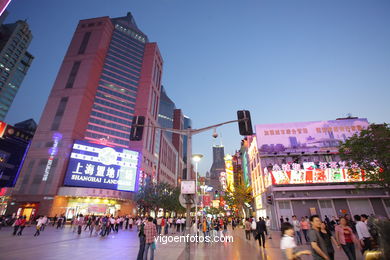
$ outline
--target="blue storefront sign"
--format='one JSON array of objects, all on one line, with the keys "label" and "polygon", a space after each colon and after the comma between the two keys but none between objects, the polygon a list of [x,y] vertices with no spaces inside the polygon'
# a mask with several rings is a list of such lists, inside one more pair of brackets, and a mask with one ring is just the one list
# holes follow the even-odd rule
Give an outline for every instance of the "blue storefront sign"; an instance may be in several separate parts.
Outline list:
[{"label": "blue storefront sign", "polygon": [[97,188],[126,191],[135,191],[137,188],[137,184],[139,168],[139,159],[140,157],[138,152],[118,147],[110,147],[85,141],[76,140],[73,146],[64,182],[64,185],[69,186],[75,186],[93,188]]}]

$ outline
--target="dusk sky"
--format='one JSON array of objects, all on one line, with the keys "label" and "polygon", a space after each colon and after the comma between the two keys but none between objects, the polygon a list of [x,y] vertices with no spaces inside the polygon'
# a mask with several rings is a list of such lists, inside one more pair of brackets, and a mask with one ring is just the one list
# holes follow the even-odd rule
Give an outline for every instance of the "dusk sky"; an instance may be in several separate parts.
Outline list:
[{"label": "dusk sky", "polygon": [[[366,118],[372,123],[390,122],[390,0],[384,0],[293,0],[280,1],[242,0],[204,0],[194,1],[172,0],[72,0],[64,1],[42,0],[13,0],[8,8],[9,14],[6,23],[27,19],[34,37],[29,49],[35,58],[5,121],[12,124],[32,117],[38,122],[68,46],[79,20],[104,16],[116,17],[125,16],[128,11],[132,13],[140,29],[148,36],[150,41],[157,42],[164,60],[163,84],[172,100],[192,119],[195,129],[225,121],[236,119],[236,110],[247,109],[251,111],[253,125],[290,122],[329,120],[345,116],[349,113],[355,116]],[[206,157],[198,164],[201,174],[210,169],[212,158],[212,145],[223,143],[226,153],[232,153],[240,147],[240,138],[237,123],[217,129],[222,138],[212,139],[212,131],[194,137],[194,153],[201,153]]]}]

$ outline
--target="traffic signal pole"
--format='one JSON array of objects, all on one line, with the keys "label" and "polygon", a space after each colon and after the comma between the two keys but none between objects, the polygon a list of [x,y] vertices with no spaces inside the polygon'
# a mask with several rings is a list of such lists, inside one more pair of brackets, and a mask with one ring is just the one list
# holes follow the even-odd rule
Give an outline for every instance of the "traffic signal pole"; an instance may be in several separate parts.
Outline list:
[{"label": "traffic signal pole", "polygon": [[[145,125],[132,125],[132,127],[150,127],[164,131],[179,134],[187,137],[187,160],[186,165],[187,169],[186,180],[191,180],[192,164],[192,136],[209,130],[220,126],[232,123],[239,122],[243,122],[247,123],[248,120],[250,124],[250,118],[242,118],[244,119],[232,120],[198,129],[194,129],[190,128],[186,129],[179,129],[165,128],[157,126]],[[195,196],[191,195],[192,194],[185,195],[186,203],[186,234],[190,236],[190,232],[192,221],[190,214],[191,212],[191,207],[193,203],[197,203],[196,196],[197,198],[197,188],[195,185]],[[190,260],[190,241],[187,239],[185,249],[185,259]],[[195,178],[197,178],[197,173],[195,173]],[[197,221],[195,224],[197,230]],[[195,211],[195,216],[197,213]]]}]

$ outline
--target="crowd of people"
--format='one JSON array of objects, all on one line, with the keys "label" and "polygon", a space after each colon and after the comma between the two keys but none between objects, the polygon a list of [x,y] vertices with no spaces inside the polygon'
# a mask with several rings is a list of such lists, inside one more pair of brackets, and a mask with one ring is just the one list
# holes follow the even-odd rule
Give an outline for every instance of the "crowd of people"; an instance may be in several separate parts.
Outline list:
[{"label": "crowd of people", "polygon": [[[303,255],[312,255],[313,259],[334,260],[335,248],[342,249],[348,260],[357,260],[356,247],[363,253],[378,247],[378,231],[374,224],[377,220],[374,216],[356,215],[352,218],[349,214],[343,216],[330,218],[326,216],[322,221],[318,215],[306,216],[299,218],[292,215],[292,219],[280,217],[280,224],[282,236],[280,243],[280,247],[286,260],[297,259]],[[38,216],[27,222],[26,216],[13,217],[9,216],[0,216],[0,226],[12,226],[12,236],[22,236],[25,226],[35,226],[34,237],[38,236],[44,231],[46,226],[51,225],[57,229],[63,229],[68,222],[73,232],[79,235],[83,232],[89,232],[90,236],[106,237],[112,232],[118,233],[120,230],[137,229],[139,240],[139,250],[137,259],[147,259],[148,255],[153,260],[155,245],[155,238],[159,235],[181,235],[186,233],[186,220],[185,216],[173,217],[160,217],[156,218],[148,217],[117,216],[107,215],[100,216],[79,214],[68,221],[63,214],[52,218],[45,216]],[[252,218],[243,219],[228,217],[201,217],[196,226],[193,220],[190,226],[190,233],[213,237],[226,235],[229,225],[233,230],[238,226],[242,225],[245,231],[245,236],[247,240],[253,239],[258,241],[260,247],[265,247],[266,239],[272,239],[271,230],[271,221],[269,217],[256,219]],[[298,250],[298,246],[305,245],[311,246],[311,250]]]},{"label": "crowd of people", "polygon": [[[318,215],[313,215],[309,217],[302,217],[300,221],[293,215],[291,223],[288,218],[280,218],[282,237],[280,245],[286,259],[297,259],[300,255],[311,254],[315,260],[334,260],[335,248],[342,249],[349,260],[355,260],[357,259],[355,246],[359,249],[363,255],[367,250],[371,250],[378,247],[378,232],[374,224],[376,220],[374,216],[368,216],[364,214],[360,215],[355,215],[352,220],[351,215],[347,214],[337,218],[333,216],[330,220],[326,215],[323,221]],[[297,245],[302,245],[303,240],[302,237],[305,239],[305,243],[311,246],[311,251],[305,250],[301,251],[297,251]]]}]

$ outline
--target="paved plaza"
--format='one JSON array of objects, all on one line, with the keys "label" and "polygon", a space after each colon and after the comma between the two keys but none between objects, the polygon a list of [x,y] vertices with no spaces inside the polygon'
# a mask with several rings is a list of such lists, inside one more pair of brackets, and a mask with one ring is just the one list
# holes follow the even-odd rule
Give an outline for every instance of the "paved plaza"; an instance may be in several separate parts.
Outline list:
[{"label": "paved plaza", "polygon": [[[38,237],[33,236],[35,231],[34,227],[27,227],[24,231],[22,237],[12,236],[12,228],[2,228],[0,231],[0,260],[65,260],[88,259],[101,260],[112,259],[136,259],[139,245],[136,228],[131,231],[125,230],[120,230],[118,234],[112,232],[108,237],[102,238],[94,235],[90,236],[89,232],[84,232],[80,235],[73,233],[72,229],[68,226],[61,230],[54,229],[50,226]],[[281,253],[279,247],[280,237],[278,232],[273,232],[273,240],[267,240],[265,249],[260,249],[257,242],[252,239],[249,241],[246,240],[242,229],[236,229],[235,231],[229,230],[228,235],[233,235],[234,239],[234,243],[191,244],[191,259],[211,260],[220,259],[232,260],[245,259],[281,259]],[[184,243],[175,243],[163,245],[159,243],[155,252],[155,259],[161,259],[165,260],[172,259],[184,259]],[[336,259],[346,259],[344,253],[340,250],[336,250]],[[305,259],[311,259],[311,257],[306,257]]]}]

